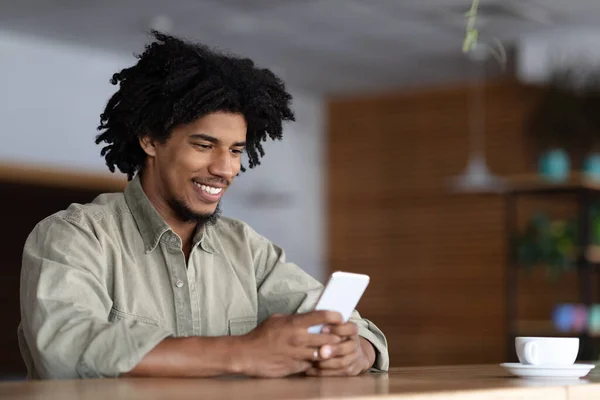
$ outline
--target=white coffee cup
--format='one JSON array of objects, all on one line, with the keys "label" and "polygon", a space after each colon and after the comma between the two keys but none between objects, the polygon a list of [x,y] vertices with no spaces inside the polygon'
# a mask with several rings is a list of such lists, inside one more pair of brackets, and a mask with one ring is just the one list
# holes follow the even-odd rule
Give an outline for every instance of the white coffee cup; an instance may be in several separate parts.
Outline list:
[{"label": "white coffee cup", "polygon": [[515,340],[515,346],[518,358],[522,364],[542,366],[566,366],[574,364],[578,354],[579,348],[579,338],[567,337],[517,337]]}]

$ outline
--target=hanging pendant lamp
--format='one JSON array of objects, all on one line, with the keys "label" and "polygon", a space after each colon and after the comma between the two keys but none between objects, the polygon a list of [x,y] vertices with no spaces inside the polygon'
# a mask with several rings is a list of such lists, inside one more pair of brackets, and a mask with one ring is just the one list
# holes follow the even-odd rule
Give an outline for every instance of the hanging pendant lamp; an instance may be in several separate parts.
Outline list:
[{"label": "hanging pendant lamp", "polygon": [[471,76],[468,94],[469,140],[469,155],[467,165],[463,174],[451,179],[451,187],[454,191],[461,192],[500,192],[504,190],[505,186],[505,181],[501,178],[492,174],[487,165],[485,157],[485,68],[485,62],[489,55],[488,50],[484,48],[482,49],[476,49],[469,54],[473,71]]}]

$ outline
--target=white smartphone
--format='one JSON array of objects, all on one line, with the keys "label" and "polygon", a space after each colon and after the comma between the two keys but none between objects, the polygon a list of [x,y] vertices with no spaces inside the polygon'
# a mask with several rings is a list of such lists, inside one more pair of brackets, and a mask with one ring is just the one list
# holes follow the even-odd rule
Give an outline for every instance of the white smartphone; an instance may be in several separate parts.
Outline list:
[{"label": "white smartphone", "polygon": [[[344,272],[339,271],[332,274],[329,279],[315,307],[315,310],[325,310],[339,312],[342,316],[344,322],[347,322],[367,287],[370,281],[369,275]],[[323,325],[315,325],[308,328],[309,333],[320,333]]]}]

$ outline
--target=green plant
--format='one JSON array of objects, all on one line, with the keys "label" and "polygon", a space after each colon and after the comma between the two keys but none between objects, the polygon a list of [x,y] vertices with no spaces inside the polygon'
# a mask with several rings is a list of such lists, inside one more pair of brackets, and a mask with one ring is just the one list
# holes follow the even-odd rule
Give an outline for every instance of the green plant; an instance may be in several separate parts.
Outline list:
[{"label": "green plant", "polygon": [[[480,36],[476,26],[478,9],[479,5],[479,0],[473,0],[471,7],[465,15],[467,18],[465,37],[463,42],[462,51],[466,54],[476,49],[477,45],[481,42],[479,40]],[[496,47],[485,45],[498,62],[503,70],[505,69],[507,61],[507,57],[505,49],[500,40],[494,37],[491,39],[495,42]]]},{"label": "green plant", "polygon": [[590,230],[590,243],[596,246],[600,246],[600,203],[595,203],[590,206],[589,218]]},{"label": "green plant", "polygon": [[467,19],[467,23],[465,37],[463,43],[463,51],[465,54],[475,49],[478,42],[478,31],[475,26],[476,26],[476,20],[479,0],[474,0],[469,11],[468,11],[466,15]]},{"label": "green plant", "polygon": [[578,225],[574,219],[566,219],[552,220],[547,216],[540,213],[531,218],[524,231],[515,237],[516,255],[518,263],[525,268],[529,269],[543,264],[547,269],[548,276],[552,279],[556,279],[564,272],[569,270],[575,266],[577,255],[576,234]]}]

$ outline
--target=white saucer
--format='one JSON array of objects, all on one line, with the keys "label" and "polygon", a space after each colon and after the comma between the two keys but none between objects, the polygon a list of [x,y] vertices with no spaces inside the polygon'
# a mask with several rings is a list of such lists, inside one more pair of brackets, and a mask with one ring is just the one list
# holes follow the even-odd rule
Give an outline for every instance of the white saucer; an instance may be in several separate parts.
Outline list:
[{"label": "white saucer", "polygon": [[547,379],[578,379],[587,375],[596,365],[591,364],[575,364],[568,366],[545,366],[527,365],[519,363],[504,363],[500,365],[513,375],[524,378]]}]

